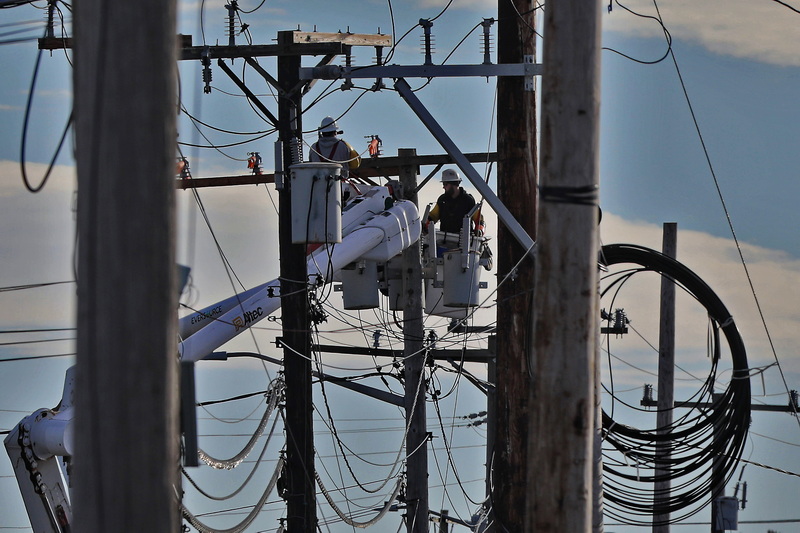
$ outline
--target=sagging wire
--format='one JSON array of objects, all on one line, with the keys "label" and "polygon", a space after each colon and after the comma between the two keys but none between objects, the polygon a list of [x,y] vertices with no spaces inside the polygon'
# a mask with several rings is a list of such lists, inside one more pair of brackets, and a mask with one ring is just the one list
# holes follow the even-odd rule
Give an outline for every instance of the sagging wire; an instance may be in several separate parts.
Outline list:
[{"label": "sagging wire", "polygon": [[[790,389],[784,372],[778,358],[777,352],[756,291],[739,241],[733,225],[732,219],[723,195],[719,181],[717,177],[696,116],[673,49],[670,47],[669,53],[672,59],[694,126],[702,147],[704,155],[720,201],[745,274],[763,327],[774,359],[783,383],[785,392],[790,395]],[[800,414],[796,410],[792,414],[800,428]],[[657,1],[653,0],[659,20],[663,24]]]},{"label": "sagging wire", "polygon": [[285,394],[286,385],[282,378],[277,378],[271,383],[267,393],[268,397],[267,407],[257,428],[242,450],[229,459],[224,459],[214,458],[201,449],[198,450],[198,457],[208,465],[216,469],[225,469],[229,470],[236,467],[249,455],[258,439],[262,436],[269,418],[283,398]]},{"label": "sagging wire", "polygon": [[38,185],[33,186],[29,180],[26,167],[26,148],[29,124],[34,94],[40,66],[42,54],[43,50],[40,49],[37,54],[25,109],[20,147],[20,167],[23,183],[27,190],[32,193],[37,193],[41,191],[47,182],[54,168],[55,164],[74,119],[74,113],[71,111],[61,135],[55,151],[51,159],[47,169]]},{"label": "sagging wire", "polygon": [[[696,514],[710,498],[712,485],[709,474],[713,462],[719,462],[719,470],[727,483],[743,450],[750,413],[750,391],[749,374],[743,342],[729,313],[720,300],[700,278],[675,260],[652,250],[632,245],[612,245],[603,247],[601,256],[607,266],[630,263],[640,266],[633,271],[622,271],[620,278],[608,284],[617,290],[636,272],[654,272],[668,278],[697,300],[707,311],[711,324],[708,349],[713,355],[709,375],[693,399],[709,398],[707,405],[699,401],[694,409],[674,422],[664,434],[659,430],[642,430],[620,424],[603,411],[603,441],[612,448],[604,448],[605,464],[604,495],[608,515],[630,524],[651,524],[654,510],[652,487],[653,481],[670,479],[673,483],[670,494],[657,504],[657,514],[671,514],[671,522]],[[727,341],[733,364],[733,377],[723,395],[714,393],[720,349],[720,329]],[[629,473],[630,465],[626,466],[631,460],[636,462],[636,473]],[[625,461],[617,460],[608,454],[614,449]],[[667,449],[667,460],[661,453],[662,447]]]},{"label": "sagging wire", "polygon": [[284,467],[285,459],[281,457],[271,478],[263,494],[250,512],[242,522],[228,529],[222,530],[214,528],[203,523],[182,504],[179,505],[182,516],[194,527],[203,533],[240,533],[244,532],[260,513],[269,496],[274,489]]},{"label": "sagging wire", "polygon": [[[634,62],[645,65],[651,65],[659,63],[665,60],[672,53],[672,38],[670,33],[659,16],[645,15],[634,11],[619,2],[619,0],[613,0],[616,4],[626,11],[638,17],[653,20],[658,23],[664,33],[667,44],[667,49],[661,57],[655,60],[643,60],[637,59],[624,53],[612,48],[604,47],[602,49],[619,55]],[[609,12],[611,12],[611,4],[609,4]]]}]

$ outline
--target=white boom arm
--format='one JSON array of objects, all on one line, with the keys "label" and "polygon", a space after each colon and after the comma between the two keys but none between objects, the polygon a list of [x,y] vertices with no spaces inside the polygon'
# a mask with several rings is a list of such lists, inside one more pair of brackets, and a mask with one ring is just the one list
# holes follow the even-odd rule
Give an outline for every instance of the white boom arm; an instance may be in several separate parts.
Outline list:
[{"label": "white boom arm", "polygon": [[72,399],[73,395],[74,371],[74,366],[67,371],[62,399],[57,409],[40,409],[22,420],[3,441],[13,467],[34,533],[65,533],[71,530],[72,513],[66,479],[67,475],[63,457],[71,457],[73,448],[72,423],[73,416]]},{"label": "white boom arm", "polygon": [[[348,233],[339,244],[325,246],[317,250],[310,256],[307,266],[309,278],[329,282],[331,276],[349,264],[359,260],[385,262],[400,253],[419,238],[421,227],[419,214],[415,205],[409,201],[398,201],[390,208],[371,216],[362,222],[344,227]],[[280,285],[278,279],[268,283],[229,299],[182,319],[179,329],[183,338],[179,349],[183,361],[197,361],[209,355],[212,351],[280,308]],[[199,329],[192,328],[199,323],[203,326]]]}]

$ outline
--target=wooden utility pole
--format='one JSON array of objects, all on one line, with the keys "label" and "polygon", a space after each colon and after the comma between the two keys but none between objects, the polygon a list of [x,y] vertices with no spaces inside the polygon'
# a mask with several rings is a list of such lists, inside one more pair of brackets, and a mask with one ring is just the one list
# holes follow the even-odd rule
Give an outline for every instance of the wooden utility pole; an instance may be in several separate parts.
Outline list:
[{"label": "wooden utility pole", "polygon": [[[662,275],[661,284],[658,375],[658,401],[656,426],[658,435],[666,435],[671,432],[670,427],[673,421],[674,397],[675,333],[675,282],[667,277]],[[677,251],[677,223],[665,223],[663,227],[662,246],[662,254],[675,259]],[[667,442],[656,445],[656,477],[668,475],[671,445]],[[667,479],[654,482],[654,508],[670,499],[671,482]],[[652,533],[669,533],[669,513],[654,513]]]},{"label": "wooden utility pole", "polygon": [[594,385],[599,317],[597,279],[598,242],[597,233],[598,216],[597,193],[598,183],[600,3],[564,0],[546,6],[544,33],[547,37],[543,51],[541,165],[540,203],[533,325],[534,345],[529,461],[528,531],[577,533],[591,531],[592,499],[592,442],[594,427]]},{"label": "wooden utility pole", "polygon": [[[496,413],[492,449],[488,451],[490,465],[489,479],[494,531],[525,531],[525,516],[529,397],[531,380],[528,362],[532,347],[530,320],[532,310],[533,262],[530,258],[522,260],[527,253],[505,227],[498,226],[497,264],[498,280],[503,280],[497,292],[498,305],[497,318],[503,333],[497,336],[495,404],[488,411]],[[536,239],[537,167],[535,94],[532,86],[526,87],[524,77],[499,77],[497,93],[498,124],[497,143],[498,156],[497,183],[497,196],[529,235]],[[535,53],[535,17],[530,0],[513,0],[498,3],[498,64],[517,64],[533,60]]]},{"label": "wooden utility pole", "polygon": [[[278,135],[282,144],[283,180],[279,195],[279,231],[281,300],[286,391],[287,468],[285,474],[285,498],[287,502],[287,527],[289,533],[303,533],[317,530],[313,428],[311,346],[307,283],[306,245],[292,244],[291,209],[291,194],[289,166],[300,161],[299,147],[302,129],[301,114],[301,94],[298,89],[301,54],[277,56],[278,83],[284,92],[279,98],[278,111]],[[278,43],[287,46],[292,42],[292,31],[278,33]]]},{"label": "wooden utility pole", "polygon": [[[424,337],[423,308],[423,290],[420,245],[419,240],[403,251],[402,258],[403,295],[405,299],[403,311],[405,403],[408,432],[406,437],[407,469],[406,504],[407,533],[427,533],[429,504],[428,493],[428,461],[427,446],[428,434],[426,424],[426,389],[424,381],[424,371],[426,356],[423,343]],[[403,197],[417,204],[417,165],[407,165],[400,168],[400,180],[403,187]],[[415,149],[398,149],[399,159],[416,157]]]},{"label": "wooden utility pole", "polygon": [[74,532],[178,532],[180,527],[178,508],[179,489],[178,360],[176,349],[175,219],[174,188],[176,124],[176,2],[151,0],[112,2],[83,0],[75,5],[75,53],[74,86],[79,203],[78,208],[78,323],[74,494]]}]

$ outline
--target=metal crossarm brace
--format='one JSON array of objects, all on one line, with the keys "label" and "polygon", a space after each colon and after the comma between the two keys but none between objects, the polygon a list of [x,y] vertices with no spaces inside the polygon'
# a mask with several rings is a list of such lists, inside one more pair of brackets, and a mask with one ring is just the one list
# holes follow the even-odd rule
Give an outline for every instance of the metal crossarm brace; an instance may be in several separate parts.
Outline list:
[{"label": "metal crossarm brace", "polygon": [[262,67],[251,57],[244,57],[245,61],[263,77],[277,92],[279,96],[284,96],[285,92],[276,79],[270,74]]},{"label": "metal crossarm brace", "polygon": [[278,128],[278,119],[264,105],[247,87],[225,63],[221,57],[218,61],[218,65],[245,94],[249,100],[253,102],[260,111],[265,114],[268,120],[269,120],[273,127]]},{"label": "metal crossarm brace", "polygon": [[406,81],[402,77],[395,80],[394,87],[419,118],[442,147],[452,158],[470,182],[485,199],[521,246],[529,253],[534,253],[535,242],[513,216],[470,163],[465,156],[416,96]]}]

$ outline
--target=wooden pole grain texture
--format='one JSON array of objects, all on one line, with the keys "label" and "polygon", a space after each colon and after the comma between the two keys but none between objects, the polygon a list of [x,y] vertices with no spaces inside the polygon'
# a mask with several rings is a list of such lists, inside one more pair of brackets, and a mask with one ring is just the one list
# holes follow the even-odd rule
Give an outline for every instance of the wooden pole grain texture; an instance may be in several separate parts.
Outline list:
[{"label": "wooden pole grain texture", "polygon": [[[407,475],[406,498],[406,529],[408,533],[427,533],[429,529],[428,450],[427,446],[428,436],[426,417],[426,388],[423,381],[427,354],[424,349],[423,284],[420,248],[420,242],[418,241],[402,251],[402,273],[404,299],[403,314],[405,401],[406,416],[408,431],[406,438],[406,469]],[[418,204],[417,191],[417,167],[406,165],[401,167],[400,181],[403,187],[404,199]],[[398,149],[399,158],[415,158],[416,149]]]},{"label": "wooden pole grain texture", "polygon": [[[674,398],[675,337],[676,301],[675,282],[667,277],[662,275],[661,284],[658,375],[656,428],[659,435],[670,434],[673,420]],[[663,223],[662,254],[675,259],[677,254],[677,223]],[[656,457],[664,466],[657,464],[656,476],[668,474],[668,462],[671,456],[669,443],[661,443],[656,445]],[[663,504],[669,500],[671,488],[670,480],[658,480],[654,484],[654,505]],[[658,514],[654,512],[652,533],[670,533],[669,513]]]},{"label": "wooden pole grain texture", "polygon": [[[497,317],[502,333],[497,335],[495,393],[490,396],[493,433],[487,440],[488,483],[491,508],[491,531],[524,531],[527,490],[528,412],[531,383],[528,363],[532,348],[530,324],[532,310],[533,260],[502,224],[497,229],[497,280],[505,280],[498,287],[497,298],[498,304]],[[521,77],[499,77],[497,83],[497,147],[498,152],[497,189],[498,198],[531,237],[536,237],[537,174],[536,121],[535,91],[525,89],[525,79]],[[514,0],[498,2],[498,62],[505,64],[520,63],[535,55],[535,14],[530,0]]]},{"label": "wooden pole grain texture", "polygon": [[527,530],[539,533],[588,532],[592,530],[592,488],[595,391],[594,387],[599,318],[597,276],[598,244],[597,232],[598,218],[597,196],[598,178],[599,66],[600,4],[593,1],[561,0],[546,5],[544,19],[540,188],[540,202],[534,296],[532,386],[528,473],[529,490]]},{"label": "wooden pole grain texture", "polygon": [[176,347],[175,218],[174,194],[176,125],[176,5],[174,0],[121,0],[112,2],[84,0],[74,3],[74,83],[78,202],[78,321],[76,414],[76,448],[73,471],[74,531],[85,533],[103,532],[162,533],[180,531],[179,494],[178,356]]}]

